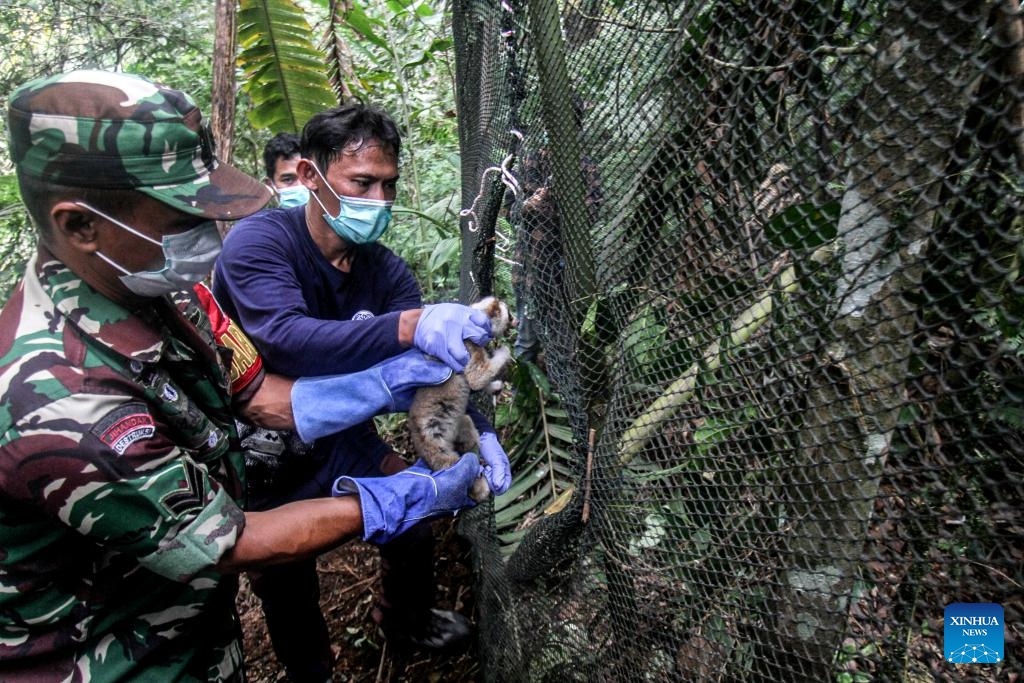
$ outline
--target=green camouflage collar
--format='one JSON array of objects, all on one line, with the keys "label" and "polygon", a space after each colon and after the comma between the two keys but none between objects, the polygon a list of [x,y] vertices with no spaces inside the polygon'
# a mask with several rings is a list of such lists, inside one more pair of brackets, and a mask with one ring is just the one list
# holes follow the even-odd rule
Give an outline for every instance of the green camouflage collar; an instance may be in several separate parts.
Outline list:
[{"label": "green camouflage collar", "polygon": [[101,294],[54,257],[41,246],[36,255],[29,264],[25,281],[26,306],[36,303],[45,304],[45,299],[52,301],[53,307],[83,333],[118,354],[142,362],[156,362],[163,352],[164,342],[160,333],[135,314]]}]

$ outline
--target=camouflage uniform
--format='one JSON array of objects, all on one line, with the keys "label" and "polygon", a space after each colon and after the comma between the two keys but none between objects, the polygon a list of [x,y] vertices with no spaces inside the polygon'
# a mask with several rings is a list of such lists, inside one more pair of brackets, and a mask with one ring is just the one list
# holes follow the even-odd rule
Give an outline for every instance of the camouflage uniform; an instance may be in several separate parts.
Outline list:
[{"label": "camouflage uniform", "polygon": [[[0,416],[0,472],[4,493],[0,506],[0,670],[5,681],[20,674],[65,679],[231,680],[237,678],[242,661],[233,606],[236,584],[211,568],[233,544],[245,522],[238,504],[243,490],[242,464],[227,396],[227,376],[216,355],[193,352],[194,340],[158,319],[143,320],[106,299],[41,250],[22,285],[0,315]],[[181,312],[199,323],[206,319],[192,303],[182,303]],[[208,324],[196,328],[212,348]]]},{"label": "camouflage uniform", "polygon": [[[245,480],[229,397],[228,349],[215,345],[208,319],[190,293],[155,299],[143,311],[131,312],[106,298],[40,247],[23,281],[0,314],[0,678],[4,680],[243,681],[240,630],[234,608],[237,580],[213,569],[242,533]],[[268,199],[232,173],[213,173],[218,166],[194,105],[182,94],[124,74],[78,72],[25,85],[12,97],[9,112],[11,151],[20,174],[79,187],[134,188],[182,210],[213,219],[251,213]]]}]

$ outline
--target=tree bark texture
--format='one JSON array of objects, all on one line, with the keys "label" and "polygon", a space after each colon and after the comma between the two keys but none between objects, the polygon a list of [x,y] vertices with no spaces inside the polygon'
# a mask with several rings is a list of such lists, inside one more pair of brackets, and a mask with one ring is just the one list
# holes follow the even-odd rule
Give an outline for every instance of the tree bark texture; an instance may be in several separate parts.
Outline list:
[{"label": "tree bark texture", "polygon": [[[215,32],[211,102],[211,132],[217,148],[217,156],[221,162],[231,164],[233,159],[234,132],[236,101],[235,63],[236,59],[237,28],[236,24],[237,6],[236,0],[216,0],[215,9]],[[217,222],[222,237],[230,230],[230,222]]]},{"label": "tree bark texture", "polygon": [[806,413],[793,481],[783,484],[791,532],[781,559],[777,653],[789,653],[779,665],[787,680],[830,680],[833,658],[842,637],[854,579],[879,482],[906,393],[901,378],[908,377],[917,312],[912,297],[920,289],[921,257],[940,214],[938,200],[948,157],[967,108],[970,86],[978,74],[969,57],[976,51],[985,27],[985,3],[972,1],[935,3],[927,0],[891,3],[877,48],[873,78],[860,95],[850,155],[845,166],[845,185],[838,233],[845,249],[830,343],[811,374]]}]

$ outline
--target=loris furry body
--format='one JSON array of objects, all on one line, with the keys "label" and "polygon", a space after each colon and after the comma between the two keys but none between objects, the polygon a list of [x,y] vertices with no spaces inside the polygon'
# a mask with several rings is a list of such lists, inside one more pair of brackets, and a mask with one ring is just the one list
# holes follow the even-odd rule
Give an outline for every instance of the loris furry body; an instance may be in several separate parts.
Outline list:
[{"label": "loris furry body", "polygon": [[[463,372],[454,374],[446,381],[438,385],[421,387],[417,390],[408,414],[408,422],[412,444],[417,456],[423,459],[432,470],[443,470],[455,464],[464,453],[479,450],[479,435],[472,421],[466,414],[471,391],[478,391],[489,387],[498,377],[512,356],[507,346],[501,346],[490,353],[486,348],[466,340],[465,345],[471,357]],[[512,325],[512,319],[506,304],[493,297],[487,297],[471,306],[484,312],[490,320],[493,339],[500,338]],[[486,481],[482,476],[474,484],[470,495],[477,501],[486,499],[490,492]]]}]

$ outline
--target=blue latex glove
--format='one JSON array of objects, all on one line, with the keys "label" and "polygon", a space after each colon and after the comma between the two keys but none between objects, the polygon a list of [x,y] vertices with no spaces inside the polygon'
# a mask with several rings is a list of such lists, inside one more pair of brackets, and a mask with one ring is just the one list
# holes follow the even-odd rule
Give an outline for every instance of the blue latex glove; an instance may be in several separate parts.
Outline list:
[{"label": "blue latex glove", "polygon": [[413,345],[418,349],[439,359],[457,372],[462,372],[469,359],[469,354],[464,345],[464,339],[482,345],[486,344],[492,336],[490,322],[485,313],[461,304],[443,303],[424,306],[414,334]]},{"label": "blue latex glove", "polygon": [[441,384],[453,374],[447,365],[416,350],[411,350],[380,363],[364,371],[342,375],[302,378],[296,381],[291,390],[292,408],[297,432],[302,440],[310,443],[316,439],[356,425],[378,414],[407,411],[418,386]]},{"label": "blue latex glove", "polygon": [[493,432],[481,432],[479,439],[480,458],[484,461],[484,474],[493,495],[497,496],[507,491],[511,484],[512,479],[510,464],[507,455],[498,440],[497,435]]},{"label": "blue latex glove", "polygon": [[359,494],[364,525],[363,540],[379,544],[390,542],[420,521],[445,515],[454,515],[461,509],[472,507],[477,503],[469,496],[469,489],[482,472],[478,457],[471,453],[464,455],[452,468],[436,472],[432,471],[420,460],[410,467],[392,476],[363,478],[341,477],[335,481],[332,492],[334,496]]}]

